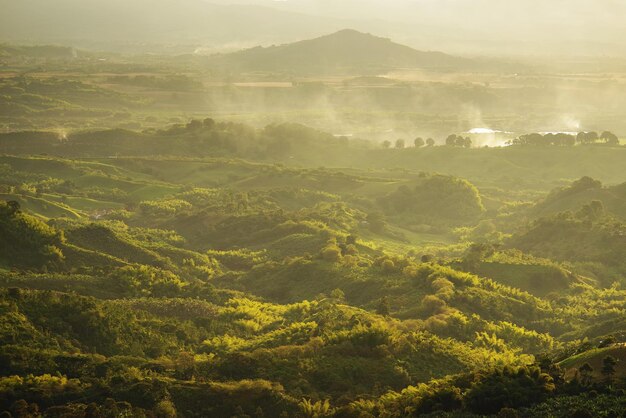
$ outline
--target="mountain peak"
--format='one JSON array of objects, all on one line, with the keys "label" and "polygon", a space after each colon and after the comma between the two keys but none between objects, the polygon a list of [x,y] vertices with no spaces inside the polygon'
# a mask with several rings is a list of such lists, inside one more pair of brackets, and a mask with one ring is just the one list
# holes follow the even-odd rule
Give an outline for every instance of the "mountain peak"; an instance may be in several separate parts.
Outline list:
[{"label": "mountain peak", "polygon": [[309,40],[309,41],[314,42],[312,41],[330,40],[344,42],[370,42],[374,40],[382,41],[387,42],[391,42],[389,39],[373,35],[373,34],[361,32],[357,30],[349,28],[346,28],[333,33]]},{"label": "mountain peak", "polygon": [[458,68],[472,66],[472,61],[438,52],[429,52],[419,51],[404,45],[395,43],[389,39],[351,29],[344,29],[330,34],[315,38],[282,45],[265,48],[259,47],[213,58],[213,62],[230,69],[238,69],[244,71],[273,71],[295,73],[333,73],[370,74],[397,68]]},{"label": "mountain peak", "polygon": [[371,37],[374,36],[368,33],[361,32],[357,30],[349,28],[346,28],[330,34],[325,36],[328,37],[345,37],[349,36],[358,37]]}]

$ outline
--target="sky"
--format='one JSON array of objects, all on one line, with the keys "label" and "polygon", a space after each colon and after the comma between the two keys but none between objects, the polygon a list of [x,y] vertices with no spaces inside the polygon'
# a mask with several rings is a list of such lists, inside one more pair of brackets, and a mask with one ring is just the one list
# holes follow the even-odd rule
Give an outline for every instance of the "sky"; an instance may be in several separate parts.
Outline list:
[{"label": "sky", "polygon": [[351,28],[389,38],[421,50],[436,50],[465,55],[511,55],[626,56],[626,24],[622,21],[626,13],[626,0],[309,0],[4,0],[0,0],[0,41],[60,42],[83,43],[90,41],[175,43],[180,42],[207,44],[213,48],[228,44],[248,46],[290,42],[322,35],[338,29]]},{"label": "sky", "polygon": [[[429,42],[454,45],[454,49],[486,50],[498,49],[510,43],[531,53],[549,50],[551,54],[554,48],[565,53],[623,53],[626,36],[626,1],[621,0],[373,0],[230,0],[223,3],[254,3],[287,10],[335,18],[370,21],[373,27],[386,27],[388,33],[420,47]],[[390,24],[384,26],[381,21]]]}]

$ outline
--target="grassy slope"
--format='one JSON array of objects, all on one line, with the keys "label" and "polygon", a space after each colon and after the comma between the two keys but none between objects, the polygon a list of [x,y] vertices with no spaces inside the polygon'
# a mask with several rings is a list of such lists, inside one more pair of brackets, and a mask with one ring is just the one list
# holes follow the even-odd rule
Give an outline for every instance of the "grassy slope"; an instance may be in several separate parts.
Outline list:
[{"label": "grassy slope", "polygon": [[599,381],[604,379],[601,372],[603,359],[609,355],[614,357],[619,360],[616,369],[615,378],[619,379],[626,376],[626,344],[617,345],[589,350],[571,357],[561,362],[560,366],[566,370],[566,378],[569,379],[573,378],[577,369],[585,363],[589,363],[593,369],[593,377]]}]

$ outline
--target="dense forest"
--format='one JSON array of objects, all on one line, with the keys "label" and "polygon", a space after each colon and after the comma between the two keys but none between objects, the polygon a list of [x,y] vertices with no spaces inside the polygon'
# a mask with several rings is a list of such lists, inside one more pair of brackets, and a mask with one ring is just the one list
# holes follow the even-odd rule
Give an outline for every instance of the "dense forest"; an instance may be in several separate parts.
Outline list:
[{"label": "dense forest", "polygon": [[[389,38],[345,28],[348,21],[360,27],[391,27],[382,14],[362,22],[295,12],[316,1],[231,3],[218,1],[91,2],[0,2],[9,13],[0,17],[0,418],[104,418],[135,417],[286,418],[521,417],[614,418],[626,416],[626,150],[625,140],[626,62],[619,57],[587,56],[539,58],[457,54],[401,44],[411,36]],[[431,32],[430,26],[408,28],[394,22],[394,31]],[[458,25],[445,36],[474,33]],[[449,44],[458,42],[433,32],[430,38]],[[287,37],[293,41],[278,45],[267,43]],[[384,6],[396,11],[398,0]]]},{"label": "dense forest", "polygon": [[[414,161],[418,168],[423,158],[479,159],[492,166],[516,158],[529,164],[501,173],[514,179],[538,163],[531,161],[545,148],[459,149],[453,145],[393,148],[333,136],[301,125],[273,125],[262,128],[207,119],[140,132],[115,130],[75,132],[60,140],[55,132],[25,132],[0,135],[2,196],[0,211],[2,406],[11,416],[233,416],[374,417],[487,415],[524,416],[618,416],[626,405],[623,385],[626,332],[624,316],[626,260],[626,184],[610,186],[587,176],[543,192],[550,182],[529,176],[515,188],[494,186],[483,167],[468,171],[470,179],[401,167],[386,161]],[[350,169],[320,167],[329,152],[337,162],[363,155]],[[553,156],[573,176],[585,171]],[[622,166],[605,167],[604,176],[612,180]],[[623,148],[608,143],[606,151],[619,156]],[[572,147],[582,157],[589,144]],[[604,159],[603,152],[587,158]]]}]

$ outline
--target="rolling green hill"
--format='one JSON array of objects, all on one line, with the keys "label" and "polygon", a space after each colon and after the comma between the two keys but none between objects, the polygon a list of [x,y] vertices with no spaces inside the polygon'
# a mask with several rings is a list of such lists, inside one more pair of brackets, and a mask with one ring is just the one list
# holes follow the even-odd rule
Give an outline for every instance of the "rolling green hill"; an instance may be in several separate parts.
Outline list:
[{"label": "rolling green hill", "polygon": [[547,196],[545,200],[536,205],[532,212],[533,215],[538,217],[550,215],[566,211],[577,211],[584,205],[589,203],[595,200],[601,202],[605,211],[621,219],[626,219],[626,183],[613,186],[602,186],[601,182],[592,179],[588,177],[584,177],[563,188],[555,189]]},{"label": "rolling green hill", "polygon": [[626,348],[623,344],[619,344],[602,348],[592,349],[566,359],[561,362],[560,366],[566,370],[565,375],[565,379],[573,379],[578,371],[579,374],[579,368],[586,363],[592,367],[592,377],[594,380],[601,381],[606,378],[602,373],[603,359],[609,355],[618,360],[613,378],[618,379],[623,378],[626,374]]},{"label": "rolling green hill", "polygon": [[[308,167],[335,167],[347,175],[354,169],[378,170],[378,177],[394,177],[399,172],[407,171],[433,173],[439,172],[463,178],[481,186],[500,189],[547,191],[584,177],[590,177],[609,185],[623,184],[623,165],[626,160],[626,146],[597,145],[562,147],[530,147],[518,146],[464,149],[459,147],[437,146],[419,148],[385,149],[365,140],[343,138],[298,124],[275,124],[259,129],[246,125],[227,122],[216,122],[210,118],[203,121],[193,120],[186,124],[171,125],[163,129],[138,132],[122,129],[71,132],[62,142],[56,133],[14,132],[0,135],[0,152],[13,155],[47,154],[75,158],[106,158],[105,165],[123,165],[125,160],[119,157],[163,157],[188,163],[179,167],[179,174],[191,175],[195,163],[189,160],[216,158],[239,158],[254,162],[279,163],[285,166]],[[606,190],[604,197],[619,211],[622,206],[620,187]],[[152,174],[148,170],[169,170],[169,163],[162,163],[159,168],[156,161],[147,161],[142,174]],[[171,179],[174,173],[166,172],[164,178]],[[259,166],[247,164],[252,169]],[[236,177],[241,169],[237,167]]]},{"label": "rolling green hill", "polygon": [[[66,142],[48,134],[3,134],[0,141],[12,155],[0,155],[0,230],[0,409],[13,412],[38,408],[51,416],[96,415],[105,409],[134,416],[190,416],[398,417],[432,413],[494,415],[511,408],[529,417],[564,406],[608,411],[618,407],[622,364],[616,367],[614,385],[596,376],[606,352],[622,359],[621,346],[626,340],[623,237],[619,200],[620,186],[604,186],[587,177],[547,193],[548,184],[565,184],[564,177],[543,179],[531,169],[540,165],[544,153],[555,155],[557,168],[573,176],[580,169],[565,162],[572,154],[593,160],[612,153],[605,170],[606,177],[618,177],[621,148],[597,147],[590,157],[583,146],[557,150],[511,147],[504,149],[458,149],[444,146],[419,149],[384,149],[359,141],[346,141],[300,125],[275,125],[260,129],[209,120],[142,132],[112,130],[69,134]],[[425,171],[435,165],[447,169],[459,161],[458,171],[471,172],[479,181]],[[509,180],[485,179],[492,165],[506,164]],[[571,371],[588,361],[597,373],[591,381]],[[328,167],[352,155],[365,158],[348,168]],[[509,181],[523,174],[525,182],[509,188]],[[28,149],[59,155],[28,155]]]}]

